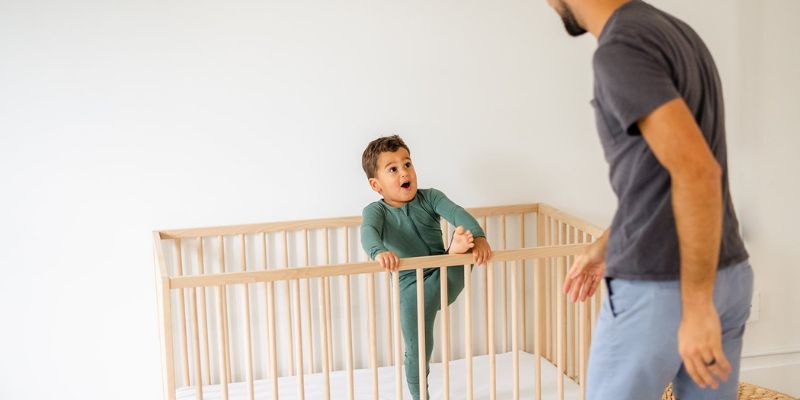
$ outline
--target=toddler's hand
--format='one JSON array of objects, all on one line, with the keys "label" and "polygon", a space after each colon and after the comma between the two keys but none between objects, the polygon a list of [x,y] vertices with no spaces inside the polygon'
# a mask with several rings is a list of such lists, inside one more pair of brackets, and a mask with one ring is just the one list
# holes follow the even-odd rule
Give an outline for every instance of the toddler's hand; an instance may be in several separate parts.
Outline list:
[{"label": "toddler's hand", "polygon": [[395,254],[390,251],[386,251],[377,255],[375,259],[381,266],[383,268],[389,271],[397,271],[399,268],[399,258]]},{"label": "toddler's hand", "polygon": [[463,226],[458,226],[455,231],[453,237],[449,250],[449,254],[462,254],[467,252],[474,247],[474,239],[472,233],[468,230],[464,230]]},{"label": "toddler's hand", "polygon": [[484,264],[490,261],[493,255],[491,248],[488,242],[485,237],[476,237],[475,240],[475,245],[472,251],[474,257],[474,263],[478,265]]}]

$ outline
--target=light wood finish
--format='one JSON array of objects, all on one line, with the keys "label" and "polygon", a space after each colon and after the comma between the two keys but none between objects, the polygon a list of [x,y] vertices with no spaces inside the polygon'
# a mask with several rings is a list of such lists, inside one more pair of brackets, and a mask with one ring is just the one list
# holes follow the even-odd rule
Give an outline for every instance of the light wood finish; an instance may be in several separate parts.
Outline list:
[{"label": "light wood finish", "polygon": [[368,282],[367,286],[368,292],[368,312],[369,334],[369,356],[373,387],[373,399],[378,400],[379,392],[377,365],[377,347],[376,324],[377,316],[376,318],[375,273],[366,275]]},{"label": "light wood finish", "polygon": [[[202,354],[201,352],[203,371],[205,372],[203,384],[211,384],[211,378],[209,338],[206,303],[206,287],[201,287],[196,289],[200,295],[198,301],[199,312],[202,341]],[[205,270],[203,248],[203,238],[198,236],[198,252],[197,256],[198,260],[198,274],[201,276],[205,274]]]},{"label": "light wood finish", "polygon": [[[576,375],[576,364],[577,360],[576,356],[576,320],[576,308],[574,302],[568,302],[569,316],[569,320],[568,324],[570,328],[568,331],[568,375],[574,378]],[[569,236],[569,243],[572,244],[578,243],[578,239],[580,232],[576,237],[576,229],[571,226]],[[571,257],[574,263],[574,256]],[[572,265],[567,265],[569,269]]]},{"label": "light wood finish", "polygon": [[[507,262],[504,261],[502,270],[501,271],[502,275],[503,291],[504,318],[503,323],[503,352],[508,352],[509,346],[509,310],[508,287],[508,273]],[[505,215],[501,215],[501,247],[503,250],[507,250],[506,223],[506,219]]]},{"label": "light wood finish", "polygon": [[489,374],[490,388],[490,400],[496,400],[496,368],[495,345],[495,329],[494,300],[495,296],[494,283],[494,263],[487,263],[486,278],[487,276],[487,286],[486,284],[488,303],[488,314],[487,319],[488,341],[489,345],[488,349],[490,368]]},{"label": "light wood finish", "polygon": [[[320,356],[323,373],[323,393],[326,400],[330,399],[330,389],[331,353],[329,348],[331,345],[331,332],[329,319],[329,315],[325,311],[328,307],[329,298],[325,294],[325,287],[324,282],[326,278],[320,278],[318,286],[318,291],[319,323],[320,329],[323,333],[320,342],[322,347]],[[329,263],[330,255],[328,245],[328,229],[324,228],[324,247],[323,252],[325,256],[325,264]]]},{"label": "light wood finish", "polygon": [[155,263],[156,277],[156,291],[158,295],[157,299],[159,304],[159,322],[161,329],[160,336],[162,370],[163,398],[170,400],[176,399],[175,384],[175,377],[172,320],[172,309],[171,304],[169,275],[167,269],[167,265],[162,246],[162,241],[158,232],[153,232],[153,250]]},{"label": "light wood finish", "polygon": [[466,370],[466,382],[467,386],[466,391],[466,398],[469,400],[473,400],[473,367],[472,358],[473,354],[472,347],[472,288],[470,264],[464,264],[464,277],[465,305],[465,348]]},{"label": "light wood finish", "polygon": [[[274,282],[264,282],[264,287],[267,305],[266,307],[267,319],[267,333],[269,344],[269,352],[268,359],[272,389],[272,398],[278,400],[278,368],[277,345],[275,322],[276,317],[275,306],[275,287]],[[262,239],[263,270],[267,271],[268,267],[267,247],[268,249],[267,233],[261,233]]]},{"label": "light wood finish", "polygon": [[393,289],[392,291],[394,314],[393,312],[394,322],[394,342],[395,364],[395,383],[396,387],[395,392],[395,399],[403,399],[403,394],[402,369],[403,369],[401,345],[400,318],[399,274],[395,272],[392,276]]},{"label": "light wood finish", "polygon": [[[270,347],[268,365],[274,383],[279,378],[274,282],[286,281],[287,335],[291,374],[303,379],[302,363],[308,358],[309,371],[316,371],[317,353],[326,379],[326,400],[329,396],[332,359],[329,277],[340,276],[344,281],[347,333],[348,394],[352,400],[355,391],[353,384],[352,313],[350,309],[350,274],[370,274],[366,283],[369,291],[370,364],[373,370],[374,394],[377,395],[376,367],[383,348],[378,346],[374,272],[383,272],[376,262],[349,262],[349,229],[361,223],[359,217],[318,220],[153,232],[157,250],[163,240],[188,237],[198,240],[198,262],[202,271],[196,275],[181,273],[170,276],[163,261],[156,260],[160,291],[160,314],[164,315],[162,336],[172,338],[172,326],[191,328],[192,352],[179,348],[173,355],[172,343],[179,344],[180,339],[164,340],[165,398],[175,398],[175,356],[192,363],[192,369],[183,367],[186,383],[193,379],[201,387],[205,372],[207,383],[212,384],[211,374],[219,373],[226,392],[231,376],[231,341],[228,336],[228,324],[245,324],[248,382],[252,381],[252,330],[249,306],[250,283],[263,282],[266,296],[267,340]],[[547,205],[525,205],[468,209],[472,215],[483,220],[484,230],[488,234],[488,217],[498,215],[503,229],[498,234],[501,243],[492,261],[478,279],[484,281],[484,327],[483,349],[490,355],[490,398],[495,398],[496,377],[495,350],[495,310],[496,292],[493,264],[503,263],[503,346],[514,353],[514,397],[518,398],[519,370],[518,350],[527,346],[525,342],[520,343],[519,332],[527,333],[526,260],[534,260],[533,324],[536,359],[536,398],[541,399],[541,356],[552,357],[562,374],[569,374],[569,355],[578,357],[576,376],[584,381],[589,338],[595,322],[600,295],[599,290],[591,302],[580,304],[576,313],[569,313],[560,289],[570,258],[582,252],[587,244],[571,244],[574,230],[583,227],[589,235],[598,228]],[[468,398],[472,398],[472,342],[473,316],[471,271],[472,254],[412,257],[400,261],[400,271],[415,269],[418,277],[418,315],[424,316],[424,268],[446,265],[464,265],[465,291],[465,347],[468,366],[467,370]],[[386,274],[387,288],[395,285],[392,302],[386,304],[387,343],[395,348],[387,354],[388,363],[397,365],[397,393],[402,395],[402,338],[399,320],[399,276]],[[219,322],[219,368],[203,368],[203,338],[207,347],[210,336],[203,333],[205,301],[197,302],[197,294],[204,300],[205,287],[217,287]],[[450,328],[446,288],[447,271],[442,269],[442,358],[445,363],[444,376],[449,376]],[[263,269],[247,271],[245,234],[260,233],[262,237],[265,264]],[[237,272],[225,270],[224,235],[240,234],[242,249],[242,270]],[[217,273],[205,273],[202,258],[203,236],[218,236],[220,241],[220,267]],[[309,229],[325,229],[325,265],[309,266]],[[328,248],[328,228],[345,229],[345,263],[331,264]],[[283,240],[283,268],[267,269],[268,232],[281,233]],[[300,229],[304,236],[302,266],[290,267],[288,235]],[[242,319],[235,313],[228,316],[228,286],[242,283],[245,299]],[[519,241],[523,248],[508,250],[506,218],[520,215]],[[525,248],[525,214],[537,211],[537,247]],[[179,317],[170,304],[170,294],[177,289],[179,297],[189,289],[189,319]],[[420,389],[424,399],[427,386],[424,319],[420,327]],[[320,277],[318,292],[320,309],[319,320],[314,318],[312,306],[312,280]],[[446,244],[450,227],[444,223],[443,240]],[[303,396],[303,383],[298,382],[298,395]],[[442,384],[449,396],[449,378]],[[570,324],[567,319],[578,316],[575,325]],[[305,293],[301,293],[302,280],[306,280]],[[509,292],[508,268],[512,268]],[[570,345],[570,339],[576,341],[577,349]],[[210,362],[210,352],[206,351],[206,362]],[[277,396],[277,385],[273,385],[273,395]],[[318,349],[313,343],[321,336]],[[561,380],[559,395],[564,391]],[[183,304],[180,313],[187,313]],[[309,354],[303,357],[304,346]],[[304,319],[307,332],[303,335]]]},{"label": "light wood finish", "polygon": [[[489,349],[491,341],[489,337],[489,296],[488,292],[489,288],[489,264],[488,262],[483,266],[484,275],[483,273],[484,301],[484,325],[485,329],[484,336],[484,354],[489,354]],[[489,234],[487,216],[482,218],[482,228],[488,242]]]},{"label": "light wood finish", "polygon": [[[523,351],[527,351],[527,314],[526,307],[527,303],[526,298],[526,277],[525,260],[521,260],[521,289],[520,293],[521,297],[521,321],[522,337],[521,348]],[[520,248],[525,248],[526,244],[525,231],[525,213],[520,213]]]},{"label": "light wood finish", "polygon": [[[332,331],[333,333],[332,324],[330,296],[330,281],[328,277],[323,279],[325,301],[326,327],[328,334],[326,338],[327,342],[327,352],[329,365],[329,369],[333,371],[333,352]],[[327,227],[324,230],[324,244],[323,242],[325,258],[325,264],[330,264],[329,237],[329,231]]]},{"label": "light wood finish", "polygon": [[448,400],[450,394],[449,356],[450,340],[449,314],[448,291],[448,269],[446,265],[440,266],[440,306],[442,322],[441,325],[441,342],[440,344],[441,352],[443,395],[443,399]]},{"label": "light wood finish", "polygon": [[427,400],[427,386],[426,353],[425,330],[424,297],[424,290],[423,269],[419,267],[416,271],[417,304],[418,330],[418,349],[420,397],[421,400]]},{"label": "light wood finish", "polygon": [[[545,321],[544,326],[545,334],[544,341],[545,345],[544,350],[544,356],[552,362],[551,344],[552,342],[552,325],[551,321],[552,315],[552,276],[551,269],[552,265],[550,256],[545,261],[545,285],[544,289],[545,295]],[[548,215],[545,216],[545,246],[553,246],[552,229],[552,218]]]},{"label": "light wood finish", "polygon": [[581,320],[579,324],[581,328],[580,337],[580,356],[579,354],[580,362],[580,399],[583,400],[586,398],[586,379],[588,363],[589,347],[590,334],[589,329],[590,320],[588,303],[584,301],[580,303],[580,310]]},{"label": "light wood finish", "polygon": [[[350,279],[350,275],[342,275],[345,297],[345,301],[346,347],[346,363],[348,382],[348,399],[353,400],[354,398],[353,354],[352,331],[352,315],[351,300]],[[344,251],[346,264],[350,263],[349,242],[349,227],[345,227],[345,247]]]},{"label": "light wood finish", "polygon": [[296,376],[298,399],[303,400],[304,398],[304,384],[303,361],[302,318],[300,296],[300,279],[297,279],[292,282],[295,282],[294,298],[295,320],[295,331],[297,335],[297,340],[295,341],[297,349],[296,350],[297,361]]},{"label": "light wood finish", "polygon": [[[556,365],[559,372],[557,375],[557,393],[560,400],[564,400],[564,375],[566,371],[565,361],[566,363],[566,297],[563,293],[559,293],[557,304],[557,361]],[[557,257],[557,275],[556,288],[562,287],[564,280],[566,268],[566,257]]]},{"label": "light wood finish", "polygon": [[[386,303],[387,337],[387,350],[392,348],[394,329],[393,328],[393,311],[391,306],[391,302],[387,299]],[[391,274],[388,272],[384,273],[386,286],[386,294],[391,293]],[[393,351],[389,350],[387,356],[387,365],[391,365],[394,363],[393,358]]]},{"label": "light wood finish", "polygon": [[519,325],[518,318],[519,314],[518,297],[518,284],[517,279],[519,267],[518,263],[514,262],[512,267],[511,282],[512,314],[511,322],[512,330],[512,357],[513,373],[513,400],[519,400],[519,388],[520,384],[519,379]]},{"label": "light wood finish", "polygon": [[[304,281],[305,307],[305,325],[307,326],[306,345],[308,349],[308,365],[307,367],[308,373],[315,373],[315,355],[314,346],[312,338],[313,326],[312,322],[311,297],[311,281],[307,277]],[[302,230],[303,240],[303,262],[302,266],[309,266],[309,252],[308,237],[309,233],[307,229]]]},{"label": "light wood finish", "polygon": [[[204,276],[187,276],[170,278],[170,287],[174,289],[180,288],[225,285],[236,283],[247,283],[291,280],[303,278],[313,278],[345,275],[362,274],[383,271],[378,262],[359,262],[352,263],[316,266],[264,271],[250,271],[246,273],[238,273],[234,272],[218,274],[208,274]],[[506,250],[493,251],[495,262],[512,261],[524,258],[528,259],[580,254],[586,245],[573,245],[534,247],[522,249]],[[459,254],[418,257],[401,259],[399,265],[399,271],[409,270],[426,267],[441,265],[467,265],[472,262],[472,254]]]},{"label": "light wood finish", "polygon": [[599,236],[603,233],[604,229],[572,215],[546,204],[540,203],[538,207],[540,211],[556,219],[575,227],[580,230],[595,236]]},{"label": "light wood finish", "polygon": [[195,375],[194,385],[196,389],[195,392],[197,400],[203,400],[203,391],[202,372],[200,354],[200,343],[198,321],[198,315],[196,293],[196,289],[189,289],[190,293],[190,312],[192,319],[192,328],[193,348]]},{"label": "light wood finish", "polygon": [[[221,286],[222,294],[222,304],[224,313],[222,319],[222,332],[226,346],[221,356],[225,358],[225,367],[224,372],[227,382],[231,382],[230,344],[228,333],[228,325],[229,325],[227,313],[228,308],[227,305],[228,293],[227,288],[224,284]],[[226,273],[225,260],[225,253],[224,238],[221,234],[218,238],[220,246],[219,249],[219,264],[221,273]]]},{"label": "light wood finish", "polygon": [[[160,239],[169,239],[204,236],[250,234],[278,232],[305,229],[339,228],[345,226],[353,227],[361,225],[361,217],[357,216],[309,220],[262,223],[181,229],[169,229],[156,231]],[[516,205],[470,208],[465,210],[477,218],[485,216],[505,215],[512,214],[537,212],[541,204],[521,204]]]},{"label": "light wood finish", "polygon": [[[252,344],[251,329],[250,306],[249,284],[245,283],[243,286],[244,301],[243,302],[243,309],[245,324],[246,367],[246,376],[249,399],[254,400],[255,392],[254,393],[253,370],[253,363]],[[246,243],[244,235],[240,235],[241,239],[241,261],[242,273],[247,271]]]},{"label": "light wood finish", "polygon": [[[179,326],[180,336],[180,342],[182,369],[182,376],[184,385],[190,386],[189,371],[188,344],[186,323],[185,300],[185,293],[183,289],[178,291]],[[176,276],[183,276],[182,248],[180,239],[176,239],[174,242],[174,248],[176,255]]]},{"label": "light wood finish", "polygon": [[[544,353],[544,345],[543,340],[545,332],[544,333],[545,281],[545,270],[546,264],[544,258],[536,258],[534,261],[535,265],[534,278],[535,287],[534,300],[535,340],[534,344],[535,364],[535,400],[542,400],[541,381],[541,364]],[[536,222],[537,224],[537,245],[544,246],[546,240],[545,235],[546,217],[540,210],[537,214]]]},{"label": "light wood finish", "polygon": [[[291,284],[291,279],[282,279],[285,284],[285,302],[284,300],[287,318],[290,323],[285,324],[289,343],[289,362],[291,375],[296,375],[295,368],[295,361],[294,338],[292,324],[293,319],[292,315]],[[288,249],[288,233],[284,230],[282,233],[282,250],[284,271],[290,271]],[[299,308],[295,311],[299,313]],[[266,270],[265,273],[269,273]]]},{"label": "light wood finish", "polygon": [[222,395],[223,400],[228,400],[228,389],[229,377],[226,371],[228,371],[227,347],[228,348],[227,338],[225,334],[225,326],[226,314],[224,298],[224,286],[218,286],[217,295],[217,299],[219,320],[219,328],[218,332],[219,342],[219,363],[220,379]]}]

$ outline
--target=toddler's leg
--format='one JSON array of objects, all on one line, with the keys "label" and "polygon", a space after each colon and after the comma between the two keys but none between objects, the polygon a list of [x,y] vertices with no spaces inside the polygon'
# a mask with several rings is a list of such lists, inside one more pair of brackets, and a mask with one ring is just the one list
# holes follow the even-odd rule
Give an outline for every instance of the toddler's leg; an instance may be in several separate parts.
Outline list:
[{"label": "toddler's leg", "polygon": [[[400,293],[400,312],[401,328],[405,345],[404,368],[405,366],[408,387],[413,399],[418,400],[420,396],[419,357],[417,298],[416,278],[414,273],[401,276]],[[432,271],[426,271],[428,276],[424,279],[424,306],[426,366],[426,377],[429,372],[429,365],[434,342],[433,331],[433,325],[439,302],[439,288],[438,278],[432,279]]]}]

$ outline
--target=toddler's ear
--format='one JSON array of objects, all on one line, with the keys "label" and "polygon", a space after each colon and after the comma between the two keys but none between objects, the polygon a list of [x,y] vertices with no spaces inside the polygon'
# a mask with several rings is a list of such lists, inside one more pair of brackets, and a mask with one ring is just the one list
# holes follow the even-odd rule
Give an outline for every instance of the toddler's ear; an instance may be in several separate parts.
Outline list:
[{"label": "toddler's ear", "polygon": [[377,193],[381,193],[382,189],[380,184],[377,179],[373,178],[369,178],[369,182],[371,189]]}]

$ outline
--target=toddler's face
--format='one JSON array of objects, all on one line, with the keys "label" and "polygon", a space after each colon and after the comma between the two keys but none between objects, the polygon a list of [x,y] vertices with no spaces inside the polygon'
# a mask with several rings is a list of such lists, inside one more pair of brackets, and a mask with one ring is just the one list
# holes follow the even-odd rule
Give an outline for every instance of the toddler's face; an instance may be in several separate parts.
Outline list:
[{"label": "toddler's face", "polygon": [[394,152],[384,152],[379,155],[377,162],[377,166],[376,177],[369,180],[373,190],[383,195],[385,201],[393,207],[399,207],[411,201],[416,196],[417,188],[417,181],[415,171],[408,150],[401,148]]}]

